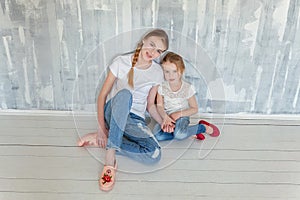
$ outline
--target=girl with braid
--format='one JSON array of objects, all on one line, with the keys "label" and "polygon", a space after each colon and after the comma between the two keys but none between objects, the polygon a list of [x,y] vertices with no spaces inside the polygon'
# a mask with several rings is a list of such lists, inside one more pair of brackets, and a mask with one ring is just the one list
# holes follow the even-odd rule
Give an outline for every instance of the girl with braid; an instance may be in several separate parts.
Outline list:
[{"label": "girl with braid", "polygon": [[161,157],[161,150],[157,140],[150,129],[145,122],[145,112],[147,110],[153,119],[162,124],[162,119],[158,113],[155,104],[155,99],[159,83],[164,81],[163,72],[161,66],[153,60],[159,57],[162,53],[168,49],[168,37],[165,31],[158,29],[154,29],[143,36],[136,49],[133,54],[122,55],[115,58],[109,68],[108,74],[97,99],[97,113],[99,128],[97,133],[90,133],[83,136],[78,142],[78,146],[92,145],[97,146],[102,148],[106,148],[105,163],[103,170],[99,179],[99,186],[101,190],[108,191],[112,189],[115,182],[117,166],[115,154],[124,155],[146,164],[155,163],[159,161]]}]

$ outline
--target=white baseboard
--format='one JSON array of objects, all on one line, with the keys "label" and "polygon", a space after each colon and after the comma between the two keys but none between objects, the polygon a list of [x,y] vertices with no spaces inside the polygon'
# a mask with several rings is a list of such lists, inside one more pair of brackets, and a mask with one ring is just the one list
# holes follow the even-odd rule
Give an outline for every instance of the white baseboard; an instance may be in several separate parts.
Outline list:
[{"label": "white baseboard", "polygon": [[[192,121],[196,121],[199,119],[207,119],[212,121],[216,123],[229,124],[265,124],[286,125],[293,125],[300,126],[300,115],[274,114],[269,115],[261,114],[242,113],[230,114],[205,113],[204,113],[202,114],[192,116]],[[16,110],[10,109],[8,110],[0,110],[0,116],[53,116],[70,117],[74,116],[83,117],[96,117],[96,112],[72,111],[65,111],[43,110]]]},{"label": "white baseboard", "polygon": [[86,116],[92,116],[96,114],[92,112],[76,111],[66,111],[48,110],[18,110],[8,109],[6,110],[0,110],[0,116],[3,115],[12,115],[21,116],[19,115],[26,116],[71,116],[75,115]]}]

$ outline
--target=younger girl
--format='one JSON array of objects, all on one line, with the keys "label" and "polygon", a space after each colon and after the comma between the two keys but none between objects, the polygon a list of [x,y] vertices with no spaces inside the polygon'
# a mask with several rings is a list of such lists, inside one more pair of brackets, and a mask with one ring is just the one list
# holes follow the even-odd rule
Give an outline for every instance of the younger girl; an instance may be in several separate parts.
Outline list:
[{"label": "younger girl", "polygon": [[154,133],[156,138],[160,141],[173,139],[173,138],[181,140],[186,138],[192,135],[196,135],[197,139],[203,140],[205,139],[204,132],[213,137],[216,137],[220,135],[218,128],[214,125],[202,120],[199,121],[199,124],[195,125],[189,126],[189,116],[190,116],[198,112],[198,107],[197,102],[195,96],[195,90],[193,86],[183,80],[182,81],[182,77],[185,67],[182,57],[172,52],[168,52],[164,57],[161,64],[162,64],[165,80],[158,88],[157,101],[157,109],[163,120],[160,126],[157,124],[154,129]]}]

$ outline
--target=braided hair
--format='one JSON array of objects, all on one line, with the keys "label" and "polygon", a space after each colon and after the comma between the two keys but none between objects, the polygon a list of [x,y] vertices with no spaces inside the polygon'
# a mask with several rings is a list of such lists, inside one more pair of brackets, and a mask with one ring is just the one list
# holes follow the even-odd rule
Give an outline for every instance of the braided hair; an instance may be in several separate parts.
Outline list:
[{"label": "braided hair", "polygon": [[132,88],[133,86],[134,70],[134,67],[138,60],[139,54],[142,48],[143,44],[142,42],[139,42],[133,56],[132,62],[132,66],[129,72],[128,73],[128,83]]}]

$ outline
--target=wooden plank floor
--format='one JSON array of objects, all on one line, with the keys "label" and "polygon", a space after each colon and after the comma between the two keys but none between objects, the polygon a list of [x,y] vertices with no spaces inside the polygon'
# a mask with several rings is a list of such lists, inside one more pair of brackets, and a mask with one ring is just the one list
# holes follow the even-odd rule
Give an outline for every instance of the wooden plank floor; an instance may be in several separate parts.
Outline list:
[{"label": "wooden plank floor", "polygon": [[161,162],[152,166],[146,166],[124,157],[118,156],[118,166],[117,181],[114,189],[107,193],[99,190],[97,180],[102,166],[104,154],[103,150],[96,148],[80,148],[75,145],[79,136],[94,130],[96,126],[95,117],[78,116],[78,117],[54,115],[30,115],[0,114],[0,200],[62,199],[76,199],[141,199],[169,199],[238,200],[259,200],[272,199],[293,200],[300,199],[300,121],[266,121],[238,119],[225,120],[224,124],[218,124],[222,129],[222,135],[217,139],[207,137],[206,141],[197,141],[192,138],[180,142],[174,141],[162,143],[163,153]]}]

